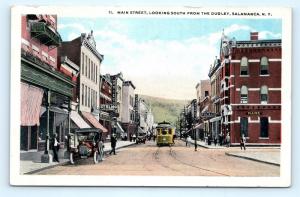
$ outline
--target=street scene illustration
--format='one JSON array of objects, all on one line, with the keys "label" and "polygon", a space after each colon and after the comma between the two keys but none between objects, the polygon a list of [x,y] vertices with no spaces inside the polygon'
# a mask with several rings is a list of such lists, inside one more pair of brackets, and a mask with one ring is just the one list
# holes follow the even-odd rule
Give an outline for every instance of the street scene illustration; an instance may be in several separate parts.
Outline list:
[{"label": "street scene illustration", "polygon": [[20,164],[20,175],[98,175],[113,176],[117,175],[150,176],[218,176],[241,177],[280,177],[281,121],[281,76],[282,38],[281,19],[184,18],[88,18],[62,17],[55,15],[28,14],[21,17],[21,49]]}]

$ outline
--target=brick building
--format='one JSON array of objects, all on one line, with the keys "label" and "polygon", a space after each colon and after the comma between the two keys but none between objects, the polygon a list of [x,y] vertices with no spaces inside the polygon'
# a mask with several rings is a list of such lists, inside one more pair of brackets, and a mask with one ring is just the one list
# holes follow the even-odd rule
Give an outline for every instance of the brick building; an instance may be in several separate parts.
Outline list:
[{"label": "brick building", "polygon": [[[104,126],[99,123],[99,92],[100,82],[99,78],[100,74],[100,67],[103,60],[104,56],[99,53],[96,48],[96,44],[95,40],[93,36],[93,30],[89,34],[83,33],[78,37],[70,41],[63,42],[59,50],[59,54],[62,56],[67,56],[71,61],[80,66],[80,71],[77,82],[77,94],[79,109],[80,114],[89,125],[91,127],[99,128],[101,130],[105,133],[107,130]],[[81,124],[79,120],[80,116],[77,115],[75,110],[74,112],[74,117],[72,117],[74,122],[78,122],[77,126],[81,128],[85,128],[87,124]]]},{"label": "brick building", "polygon": [[49,162],[49,137],[52,138],[54,133],[58,133],[62,145],[63,145],[65,132],[69,132],[69,121],[68,116],[70,112],[70,103],[75,85],[71,77],[62,73],[58,67],[57,48],[61,43],[61,39],[57,29],[57,17],[54,15],[32,15],[25,15],[21,17],[22,28],[21,51],[21,135],[20,146],[21,150],[27,150],[31,149],[40,150],[45,150],[45,154],[42,158],[42,161]]},{"label": "brick building", "polygon": [[220,75],[221,79],[220,99],[221,103],[222,123],[222,128],[224,132],[230,132],[231,143],[239,143],[241,135],[245,135],[249,144],[281,144],[281,39],[271,40],[260,40],[257,32],[250,33],[250,40],[242,41],[238,41],[229,38],[223,34],[221,41],[221,71]]},{"label": "brick building", "polygon": [[114,105],[112,105],[112,84],[111,79],[109,74],[105,74],[107,75],[100,75],[100,109],[99,120],[102,125],[108,130],[107,134],[103,137],[108,138],[111,136],[111,128],[112,118],[111,114],[115,109]]}]

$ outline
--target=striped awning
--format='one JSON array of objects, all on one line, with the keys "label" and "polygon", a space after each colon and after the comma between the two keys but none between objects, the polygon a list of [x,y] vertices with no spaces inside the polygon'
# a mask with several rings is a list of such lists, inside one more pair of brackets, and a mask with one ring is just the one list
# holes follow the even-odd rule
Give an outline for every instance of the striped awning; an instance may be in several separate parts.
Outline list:
[{"label": "striped awning", "polygon": [[25,83],[21,83],[21,126],[29,126],[38,125],[40,124],[39,120],[40,116],[41,107],[43,95],[43,91],[42,89]]},{"label": "striped awning", "polygon": [[83,112],[81,112],[83,116],[87,121],[91,123],[91,125],[92,125],[96,128],[98,128],[102,130],[102,132],[108,132],[108,130],[102,125],[98,122],[98,121],[91,113],[85,112],[81,111]]},{"label": "striped awning", "polygon": [[89,124],[86,123],[83,119],[78,113],[79,112],[73,111],[71,111],[70,116],[71,120],[80,128],[91,128]]}]

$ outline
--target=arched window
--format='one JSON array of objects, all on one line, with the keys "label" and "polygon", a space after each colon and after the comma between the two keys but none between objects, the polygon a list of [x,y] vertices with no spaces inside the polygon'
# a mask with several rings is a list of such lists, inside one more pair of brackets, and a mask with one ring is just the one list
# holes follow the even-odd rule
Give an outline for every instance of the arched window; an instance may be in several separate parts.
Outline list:
[{"label": "arched window", "polygon": [[260,90],[260,96],[261,104],[267,104],[268,100],[268,87],[266,86],[262,86]]},{"label": "arched window", "polygon": [[246,57],[242,57],[241,60],[240,68],[241,72],[240,74],[243,75],[248,75],[248,58]]},{"label": "arched window", "polygon": [[265,75],[269,74],[268,69],[269,69],[269,65],[268,58],[264,56],[264,57],[261,58],[260,63],[260,75]]},{"label": "arched window", "polygon": [[241,95],[241,103],[248,103],[248,88],[246,86],[242,86],[241,89],[240,93]]}]

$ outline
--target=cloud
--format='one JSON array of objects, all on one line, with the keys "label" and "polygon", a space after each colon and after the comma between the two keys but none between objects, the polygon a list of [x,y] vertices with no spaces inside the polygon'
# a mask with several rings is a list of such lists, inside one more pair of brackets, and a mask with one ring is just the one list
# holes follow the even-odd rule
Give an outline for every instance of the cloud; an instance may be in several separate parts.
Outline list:
[{"label": "cloud", "polygon": [[268,31],[263,31],[259,32],[259,39],[272,39],[281,38],[281,33],[275,33]]},{"label": "cloud", "polygon": [[101,69],[101,73],[116,73],[122,71],[125,79],[133,81],[137,88],[137,92],[144,94],[148,94],[153,96],[182,99],[191,99],[195,97],[195,85],[202,79],[207,79],[207,76],[210,63],[213,61],[217,51],[214,45],[201,38],[197,37],[179,41],[177,40],[151,40],[140,42],[129,38],[116,32],[108,31],[96,31],[95,35],[97,39],[97,48],[100,53],[104,54],[104,61]]},{"label": "cloud", "polygon": [[[115,74],[121,71],[126,80],[131,80],[137,88],[136,91],[138,93],[161,97],[179,99],[191,99],[196,97],[195,85],[201,80],[208,79],[208,71],[215,58],[219,53],[218,44],[222,35],[222,30],[203,35],[188,38],[180,40],[171,40],[155,39],[142,41],[137,38],[127,36],[128,27],[119,21],[109,21],[99,29],[94,29],[94,35],[97,45],[97,50],[104,55],[104,60],[101,66],[101,74],[109,73]],[[68,32],[68,39],[72,39],[78,36],[77,32],[86,32],[90,31],[84,25],[75,23],[63,24],[57,26],[59,30],[71,29],[72,31]],[[245,25],[233,24],[224,28],[224,33],[232,35],[245,31],[256,31],[252,27]],[[263,31],[259,33],[260,38],[279,37],[282,34],[275,34],[269,31]]]}]

